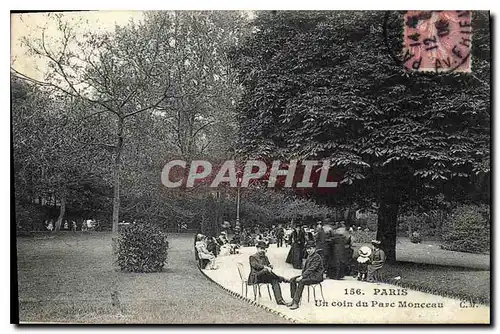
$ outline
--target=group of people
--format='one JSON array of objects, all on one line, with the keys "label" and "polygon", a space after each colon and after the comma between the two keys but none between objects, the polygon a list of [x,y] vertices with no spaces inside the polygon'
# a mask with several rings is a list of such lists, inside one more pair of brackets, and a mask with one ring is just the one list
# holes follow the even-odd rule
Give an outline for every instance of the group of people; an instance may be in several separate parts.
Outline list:
[{"label": "group of people", "polygon": [[283,247],[292,244],[292,239],[291,235],[294,230],[291,225],[283,226],[282,224],[278,224],[271,227],[262,227],[259,225],[254,225],[250,227],[244,228],[240,231],[235,232],[241,239],[241,246],[254,246],[260,241],[264,241],[270,244],[276,243],[278,247]]},{"label": "group of people", "polygon": [[[356,255],[352,246],[352,239],[344,224],[325,224],[318,222],[315,232],[307,231],[304,226],[296,226],[291,234],[291,248],[285,262],[292,264],[295,269],[302,269],[301,275],[287,279],[276,274],[266,255],[269,244],[263,241],[257,243],[257,253],[249,258],[251,270],[248,282],[249,284],[268,283],[272,285],[273,290],[277,304],[286,305],[293,309],[298,309],[303,291],[305,286],[322,282],[325,276],[332,279],[342,279],[346,275],[351,274],[351,259],[355,260],[357,272],[357,279],[372,282],[379,279],[379,273],[385,262],[385,253],[380,247],[382,243],[378,240],[372,240],[372,247],[364,246],[360,247]],[[282,282],[290,284],[290,290],[293,300],[288,303],[283,300],[280,286]]]},{"label": "group of people", "polygon": [[254,225],[254,226],[242,229],[242,231],[235,234],[240,237],[242,246],[254,246],[260,241],[264,241],[268,243],[274,243],[279,242],[279,235],[277,235],[277,231],[274,226],[271,228],[266,227],[262,227],[259,225]]},{"label": "group of people", "polygon": [[[77,222],[74,220],[68,221],[70,220],[63,220],[60,229],[65,230],[70,230],[74,232],[78,231],[77,230]],[[81,224],[80,229],[82,231],[87,231],[93,229],[95,229],[96,223],[96,222],[90,219],[86,220],[83,220]],[[56,220],[51,219],[49,220],[44,220],[43,224],[46,230],[51,231],[53,231],[56,227]]]},{"label": "group of people", "polygon": [[214,260],[219,256],[224,256],[232,254],[237,254],[240,247],[240,245],[236,237],[230,241],[227,236],[227,232],[222,231],[218,237],[208,237],[202,234],[197,234],[195,238],[195,259],[200,262],[200,267],[203,269],[210,269],[212,270],[219,269]]},{"label": "group of people", "polygon": [[347,276],[357,272],[357,258],[359,254],[354,254],[353,241],[350,233],[352,228],[348,230],[343,222],[334,223],[328,222],[324,224],[320,220],[314,230],[309,229],[305,226],[296,225],[291,235],[291,248],[286,259],[287,263],[292,264],[295,269],[302,269],[304,259],[308,257],[305,247],[306,241],[315,241],[317,245],[318,251],[322,257],[325,268],[326,276],[331,279],[342,279]]}]

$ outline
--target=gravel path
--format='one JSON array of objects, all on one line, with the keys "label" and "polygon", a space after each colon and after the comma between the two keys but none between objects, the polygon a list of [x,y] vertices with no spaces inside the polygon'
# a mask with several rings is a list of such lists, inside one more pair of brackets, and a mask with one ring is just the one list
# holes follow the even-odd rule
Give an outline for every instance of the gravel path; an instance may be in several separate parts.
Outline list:
[{"label": "gravel path", "polygon": [[[311,290],[311,300],[307,302],[307,291],[304,291],[302,302],[299,310],[291,310],[285,306],[277,306],[274,300],[269,300],[266,288],[262,287],[262,296],[259,303],[283,314],[301,323],[334,323],[347,324],[362,323],[366,324],[383,323],[424,323],[428,324],[449,323],[489,323],[489,316],[490,308],[479,304],[474,305],[468,302],[398,287],[388,284],[360,282],[350,276],[338,281],[329,279],[322,282],[323,290],[325,299],[323,303],[316,304]],[[245,247],[240,250],[241,254],[222,257],[217,259],[219,270],[205,270],[206,274],[221,285],[237,294],[241,294],[241,283],[237,273],[236,263],[241,262],[248,273],[249,268],[248,257],[256,252],[255,247]],[[299,270],[293,269],[291,265],[285,263],[286,255],[290,248],[279,248],[271,244],[267,254],[274,267],[274,271],[281,276],[290,277],[301,274]],[[285,300],[291,301],[289,285],[282,282],[281,286]],[[253,293],[250,287],[248,294],[248,298],[253,298]],[[316,296],[317,300],[321,299],[318,287]]]}]

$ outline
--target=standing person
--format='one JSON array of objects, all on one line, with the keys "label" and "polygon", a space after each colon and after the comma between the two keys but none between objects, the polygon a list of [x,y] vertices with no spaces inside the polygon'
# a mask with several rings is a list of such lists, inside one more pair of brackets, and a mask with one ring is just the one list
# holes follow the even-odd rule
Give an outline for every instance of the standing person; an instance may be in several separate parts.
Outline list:
[{"label": "standing person", "polygon": [[75,221],[72,221],[72,231],[75,232],[77,231],[77,225]]},{"label": "standing person", "polygon": [[319,283],[323,281],[323,277],[324,269],[323,263],[321,255],[316,252],[316,245],[313,240],[306,243],[306,249],[308,256],[304,264],[304,268],[301,275],[295,277],[290,280],[290,287],[291,295],[293,299],[291,303],[287,305],[293,310],[299,308],[299,306],[304,288],[304,286]]},{"label": "standing person", "polygon": [[296,225],[294,230],[291,235],[292,242],[292,246],[289,253],[289,258],[287,258],[287,263],[291,263],[295,269],[302,269],[302,263],[303,253],[305,241],[305,234],[300,225]]},{"label": "standing person", "polygon": [[317,252],[321,255],[324,265],[326,262],[325,250],[326,242],[326,235],[324,230],[322,221],[318,221],[317,224],[315,232],[316,236],[315,235],[316,248]]},{"label": "standing person", "polygon": [[308,256],[308,253],[306,252],[305,245],[308,241],[314,241],[314,236],[312,232],[310,230],[308,226],[309,225],[303,224],[301,229],[304,235],[304,240],[302,254],[302,258],[303,262]]},{"label": "standing person", "polygon": [[373,282],[380,279],[380,270],[385,263],[386,259],[385,253],[380,247],[382,242],[378,240],[372,240],[373,249],[372,254],[370,258],[370,263],[368,266],[368,282]]},{"label": "standing person", "polygon": [[352,246],[352,236],[345,226],[341,228],[345,239],[345,247],[344,262],[345,268],[344,266],[345,275],[348,276],[352,274],[354,265],[354,250]]},{"label": "standing person", "polygon": [[345,267],[346,259],[345,255],[346,251],[345,244],[346,240],[345,237],[342,233],[341,227],[337,226],[338,227],[334,230],[333,237],[333,254],[331,260],[332,262],[331,267],[331,271],[329,277],[333,279],[339,280],[344,278],[345,274]]},{"label": "standing person", "polygon": [[241,245],[244,247],[248,245],[247,241],[248,233],[248,232],[246,228],[243,228],[240,236],[241,241]]},{"label": "standing person", "polygon": [[278,247],[282,247],[283,245],[283,241],[285,233],[284,229],[281,224],[279,224],[276,230],[277,246]]},{"label": "standing person", "polygon": [[82,223],[82,225],[81,230],[83,231],[87,231],[88,228],[87,221],[85,218]]},{"label": "standing person", "polygon": [[249,257],[249,261],[251,270],[249,275],[248,282],[249,285],[252,285],[260,283],[270,283],[272,287],[275,298],[276,303],[279,305],[287,305],[283,298],[279,282],[289,282],[289,281],[273,272],[273,266],[271,265],[266,253],[268,246],[265,242],[261,241],[256,244],[257,249],[257,253]]},{"label": "standing person", "polygon": [[293,228],[291,226],[287,226],[284,237],[285,241],[285,246],[291,246],[292,244],[291,236],[293,232]]},{"label": "standing person", "polygon": [[334,237],[335,227],[333,223],[329,220],[327,220],[327,224],[322,227],[325,233],[324,254],[324,261],[325,271],[328,278],[334,278]]}]

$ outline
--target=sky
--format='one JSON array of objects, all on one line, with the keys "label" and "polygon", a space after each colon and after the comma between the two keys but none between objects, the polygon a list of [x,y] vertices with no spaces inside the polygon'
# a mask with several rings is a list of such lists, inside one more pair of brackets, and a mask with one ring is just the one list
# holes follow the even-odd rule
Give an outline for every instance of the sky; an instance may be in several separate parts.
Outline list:
[{"label": "sky", "polygon": [[[21,44],[24,37],[33,38],[40,38],[43,30],[46,29],[45,36],[55,38],[58,36],[58,30],[54,20],[50,18],[55,13],[29,13],[27,14],[11,14],[11,66],[18,71],[38,80],[43,79],[43,75],[47,69],[47,63],[43,60],[27,54],[27,48]],[[85,12],[68,12],[62,13],[64,17],[75,29],[78,34],[83,34],[88,31],[113,31],[116,24],[122,26],[133,20],[138,23],[143,17],[142,11],[87,11]]]}]

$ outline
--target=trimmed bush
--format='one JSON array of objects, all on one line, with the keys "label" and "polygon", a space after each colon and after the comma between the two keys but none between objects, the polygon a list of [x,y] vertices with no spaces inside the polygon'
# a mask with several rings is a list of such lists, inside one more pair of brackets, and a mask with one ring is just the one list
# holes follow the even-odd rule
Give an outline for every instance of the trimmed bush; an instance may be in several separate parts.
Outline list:
[{"label": "trimmed bush", "polygon": [[410,242],[411,241],[413,243],[421,243],[422,239],[419,232],[414,232],[409,235]]},{"label": "trimmed bush", "polygon": [[158,226],[150,223],[134,223],[123,228],[120,232],[118,258],[117,262],[121,270],[127,272],[157,272],[161,271],[165,264],[167,259],[167,252],[169,244],[167,240],[167,234],[161,230]]},{"label": "trimmed bush", "polygon": [[454,209],[449,221],[444,224],[443,229],[444,232],[442,237],[443,241],[441,248],[448,250],[473,253],[486,253],[490,251],[490,229],[489,206],[463,205]]}]

